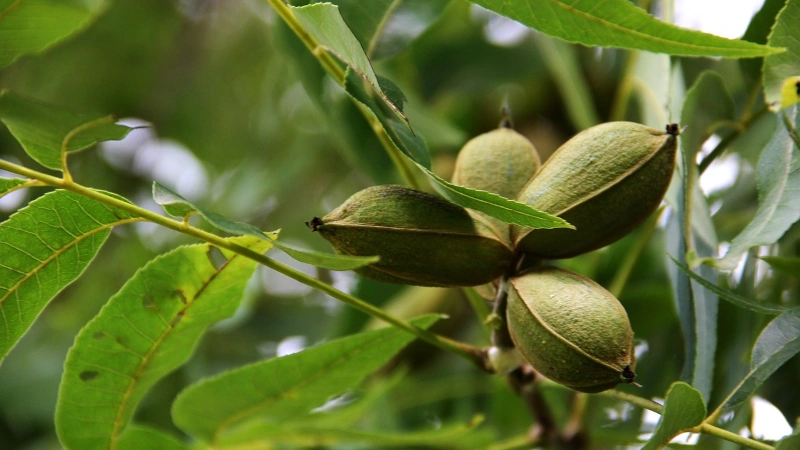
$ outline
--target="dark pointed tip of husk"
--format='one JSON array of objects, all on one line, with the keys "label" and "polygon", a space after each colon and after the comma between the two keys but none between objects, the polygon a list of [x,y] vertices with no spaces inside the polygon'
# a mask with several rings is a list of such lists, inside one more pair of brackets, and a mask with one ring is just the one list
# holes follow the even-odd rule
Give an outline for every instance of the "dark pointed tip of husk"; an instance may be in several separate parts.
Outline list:
[{"label": "dark pointed tip of husk", "polygon": [[314,232],[318,231],[319,227],[325,224],[323,222],[319,217],[314,217],[311,221],[307,222],[305,222],[305,225],[311,229]]},{"label": "dark pointed tip of husk", "polygon": [[631,366],[625,366],[625,367],[622,372],[621,376],[624,382],[627,383],[632,383],[636,379],[636,375],[634,371],[629,367]]},{"label": "dark pointed tip of husk", "polygon": [[678,123],[671,123],[666,125],[666,133],[669,134],[673,136],[678,136],[683,130]]}]

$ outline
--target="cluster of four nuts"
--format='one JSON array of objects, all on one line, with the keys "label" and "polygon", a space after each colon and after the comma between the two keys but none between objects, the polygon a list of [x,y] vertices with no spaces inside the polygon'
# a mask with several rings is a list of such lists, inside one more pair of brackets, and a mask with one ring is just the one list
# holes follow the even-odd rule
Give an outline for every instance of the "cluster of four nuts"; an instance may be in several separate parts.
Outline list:
[{"label": "cluster of four nuts", "polygon": [[[521,256],[538,260],[569,258],[603,247],[627,235],[653,212],[662,200],[673,174],[677,143],[678,125],[669,125],[664,132],[631,122],[611,122],[586,129],[561,146],[542,166],[535,147],[524,136],[505,127],[475,137],[464,146],[457,159],[452,183],[498,194],[567,220],[575,229],[533,229],[505,223],[487,215],[462,208],[439,197],[400,186],[376,186],[358,192],[322,219],[316,218],[310,223],[339,253],[363,256],[378,255],[381,261],[356,271],[365,277],[386,282],[428,286],[480,286],[488,292]],[[508,306],[506,322],[515,345],[525,359],[544,376],[576,390],[595,393],[634,379],[633,333],[626,312],[614,296],[592,280],[566,270],[546,265],[524,270],[514,269],[508,284]]]}]

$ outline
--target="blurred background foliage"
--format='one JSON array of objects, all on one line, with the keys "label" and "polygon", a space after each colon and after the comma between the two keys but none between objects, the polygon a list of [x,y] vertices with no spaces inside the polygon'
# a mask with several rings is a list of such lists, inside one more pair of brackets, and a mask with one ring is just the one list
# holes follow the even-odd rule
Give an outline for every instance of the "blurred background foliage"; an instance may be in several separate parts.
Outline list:
[{"label": "blurred background foliage", "polygon": [[[265,3],[257,0],[116,0],[82,32],[37,55],[24,56],[0,72],[0,87],[69,108],[114,114],[139,128],[122,142],[110,142],[70,158],[73,176],[85,185],[116,192],[156,211],[149,194],[153,179],[223,215],[270,230],[281,229],[282,238],[325,251],[327,244],[307,230],[303,222],[325,213],[365,186],[400,181],[366,121]],[[544,158],[591,121],[609,121],[630,54],[623,50],[586,48],[554,41],[460,0],[444,1],[418,25],[420,35],[409,44],[374,55],[376,72],[399,84],[408,98],[406,111],[416,132],[425,138],[434,155],[434,171],[448,179],[459,147],[470,137],[497,127],[504,98],[512,107],[516,129],[530,138]],[[58,449],[53,429],[53,412],[65,354],[77,332],[139,267],[159,253],[188,241],[186,237],[150,224],[119,227],[84,276],[58,296],[6,360],[0,372],[0,449]],[[248,288],[244,308],[232,319],[218,325],[205,337],[190,363],[161,382],[148,396],[137,413],[137,421],[174,430],[168,411],[177,391],[198,378],[256,360],[284,354],[371,326],[369,318],[262,266]],[[408,371],[405,377],[378,378],[350,397],[370,398],[368,392],[381,392],[357,426],[385,431],[432,428],[442,423],[467,422],[480,413],[500,440],[523,433],[532,422],[528,411],[500,377],[487,377],[465,362],[419,342],[405,352],[394,373]],[[648,241],[620,297],[629,314],[638,341],[640,390],[630,386],[621,388],[645,397],[662,397],[670,383],[680,377],[684,349],[665,264],[664,230],[660,226]],[[721,242],[731,239],[747,224],[757,207],[753,165],[774,127],[774,121],[759,121],[731,145],[728,156],[714,163],[702,180]],[[274,256],[373,303],[413,316],[423,310],[446,311],[452,318],[441,323],[437,331],[483,345],[488,342],[460,290],[420,290],[362,280],[351,273],[332,273]],[[746,372],[751,344],[768,319],[721,302],[718,323],[719,346],[713,404],[718,403]],[[800,252],[800,226],[795,225],[775,247],[752,252],[734,273],[722,281],[746,297],[798,302],[798,274],[774,272],[756,257],[766,254],[797,257]],[[590,398],[585,418],[593,442],[600,448],[631,440],[647,429],[640,411],[605,399]],[[559,263],[609,286],[622,259],[640,240],[641,229],[611,247]],[[710,69],[721,74],[740,112],[748,102],[751,86],[736,60],[679,58],[685,85],[690,86],[702,71]],[[800,415],[800,359],[794,357],[761,388],[760,395],[778,407],[791,424]],[[5,127],[0,129],[0,151],[3,157],[33,165]],[[28,189],[0,201],[0,220],[44,191]],[[546,392],[558,421],[568,420],[569,394],[559,389]],[[641,98],[634,95],[622,111],[626,120],[642,121]],[[563,76],[584,81],[587,96],[574,98],[578,86],[563,83]],[[554,68],[552,52],[574,62]],[[728,448],[719,440],[700,441],[708,448]],[[748,424],[749,407],[732,420]]]}]

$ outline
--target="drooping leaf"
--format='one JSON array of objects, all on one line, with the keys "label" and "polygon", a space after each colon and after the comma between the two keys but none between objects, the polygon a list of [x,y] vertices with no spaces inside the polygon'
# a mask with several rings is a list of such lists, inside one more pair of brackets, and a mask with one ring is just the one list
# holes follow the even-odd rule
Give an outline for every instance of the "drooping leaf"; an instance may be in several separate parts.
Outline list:
[{"label": "drooping leaf", "polygon": [[[783,123],[779,122],[774,135],[760,156],[756,174],[759,194],[759,205],[754,217],[741,233],[733,239],[726,255],[723,258],[707,262],[729,270],[734,268],[744,253],[753,246],[772,244],[777,241],[791,225],[800,219],[800,202],[796,201],[792,193],[800,190],[800,152]],[[796,106],[791,112],[790,116],[796,124],[800,124],[800,115],[796,115]]]},{"label": "drooping leaf", "polygon": [[534,209],[526,205],[489,192],[472,189],[452,184],[430,171],[430,160],[426,145],[419,137],[411,134],[407,128],[401,125],[394,118],[386,117],[364,88],[359,78],[352,73],[348,73],[345,85],[347,92],[356,100],[369,108],[382,124],[396,146],[418,167],[425,172],[434,183],[434,187],[447,199],[463,207],[477,210],[504,221],[534,228],[573,228],[567,222],[562,219]]},{"label": "drooping leaf", "polygon": [[[716,345],[716,334],[718,302],[714,294],[702,289],[698,283],[687,276],[674,265],[668,263],[667,267],[673,289],[673,293],[680,321],[681,331],[684,341],[684,364],[681,379],[688,382],[698,390],[705,399],[709,398],[712,390]],[[686,245],[681,225],[684,219],[683,201],[679,201],[674,207],[674,213],[670,217],[667,227],[667,243],[668,253],[677,255],[677,261],[686,266]],[[713,250],[704,240],[696,238],[694,232],[692,236],[698,253],[707,254]],[[716,272],[711,267],[702,267],[700,276],[716,284]],[[683,196],[683,182],[679,188],[679,199]]]},{"label": "drooping leaf", "polygon": [[403,120],[407,120],[398,107],[392,103],[382,90],[376,75],[368,58],[359,42],[341,16],[338,6],[328,3],[317,3],[305,6],[291,8],[295,16],[300,23],[318,42],[326,50],[344,63],[355,73],[366,82],[375,93]]},{"label": "drooping leaf", "polygon": [[669,257],[679,269],[693,280],[721,298],[730,302],[738,306],[758,313],[775,315],[785,313],[789,308],[779,305],[768,304],[757,302],[741,296],[726,289],[720,287],[693,272],[687,265],[681,263],[671,256]]},{"label": "drooping leaf", "polygon": [[83,150],[101,141],[123,139],[132,128],[116,124],[116,119],[112,116],[72,112],[5,91],[0,93],[0,118],[28,154],[35,160],[47,168],[58,170],[62,169],[62,154]]},{"label": "drooping leaf", "polygon": [[787,361],[800,352],[800,308],[796,308],[786,312],[772,320],[760,334],[754,346],[750,370],[746,376],[729,395],[723,404],[724,408],[732,408],[749,398],[771,375]]},{"label": "drooping leaf", "polygon": [[[438,19],[449,3],[449,0],[395,0],[388,3],[389,7],[377,23],[375,32],[370,38],[369,45],[365,46],[369,57],[376,60],[389,58],[399,53],[426,30]],[[360,5],[365,3],[359,0],[349,0]]]},{"label": "drooping leaf", "polygon": [[116,447],[117,450],[184,450],[188,448],[187,445],[178,440],[177,438],[161,430],[148,426],[137,424],[132,424],[127,427],[118,440]]},{"label": "drooping leaf", "polygon": [[694,161],[697,153],[705,141],[724,124],[735,120],[735,106],[732,98],[726,87],[723,79],[718,73],[711,71],[704,71],[687,93],[686,99],[683,106],[681,117],[681,123],[689,126],[680,135],[683,147]]},{"label": "drooping leaf", "polygon": [[[246,284],[255,270],[255,262],[237,254],[205,244],[180,247],[151,261],[141,269],[113,296],[96,317],[81,330],[68,354],[61,382],[56,414],[56,429],[61,442],[67,449],[84,450],[114,448],[142,398],[155,383],[188,360],[199,339],[209,326],[222,319],[232,316],[239,304]],[[261,253],[271,248],[269,242],[247,236],[231,238],[233,242]]]},{"label": "drooping leaf", "polygon": [[106,2],[99,0],[36,0],[18,1],[7,0],[0,4],[0,67],[7,66],[21,55],[40,52],[53,44],[82,29],[95,17],[101,13]]},{"label": "drooping leaf", "polygon": [[20,188],[24,185],[30,181],[28,180],[17,178],[0,178],[0,197],[11,192]]},{"label": "drooping leaf", "polygon": [[504,0],[469,0],[475,3],[544,33],[564,40],[590,46],[614,47],[643,50],[682,56],[720,56],[737,58],[762,56],[780,52],[780,50],[744,41],[728,39],[696,31],[680,28],[657,19],[627,0],[608,0],[601,2],[590,2],[579,0],[522,0],[511,2]]},{"label": "drooping leaf", "polygon": [[275,247],[280,249],[298,261],[331,270],[352,270],[379,261],[378,256],[369,257],[333,254],[304,249],[274,239],[253,225],[233,221],[213,212],[205,210],[155,181],[153,187],[153,197],[156,203],[162,206],[167,213],[176,217],[183,217],[196,213],[200,215],[212,225],[222,231],[235,235],[252,236],[268,241]]},{"label": "drooping leaf", "polygon": [[222,446],[250,445],[261,443],[267,444],[277,442],[305,443],[310,446],[345,444],[352,443],[370,446],[374,448],[439,448],[484,449],[495,440],[491,432],[475,429],[483,421],[479,415],[476,419],[467,424],[447,425],[426,430],[387,433],[355,429],[351,427],[318,426],[311,424],[298,425],[292,424],[279,424],[264,422],[254,422],[232,436],[221,440]]},{"label": "drooping leaf", "polygon": [[[780,10],[784,7],[786,0],[765,0],[760,10],[754,15],[749,24],[747,29],[741,39],[747,41],[759,44],[766,44],[770,32]],[[750,59],[741,59],[739,63],[743,73],[749,85],[756,83],[760,83],[763,63],[763,58],[752,58]]]},{"label": "drooping leaf", "polygon": [[768,256],[759,258],[768,263],[773,270],[800,280],[800,257],[772,257]]},{"label": "drooping leaf", "polygon": [[[198,439],[216,444],[223,435],[249,419],[284,421],[298,417],[323,404],[331,397],[358,385],[368,375],[378,369],[414,338],[409,333],[396,328],[388,328],[350,336],[309,348],[298,353],[245,366],[202,381],[186,389],[177,397],[172,410],[173,420],[178,427]],[[426,328],[434,323],[440,316],[426,316],[411,322],[417,326]]]},{"label": "drooping leaf", "polygon": [[[785,5],[778,15],[767,42],[769,46],[784,47],[788,50],[783,53],[771,55],[764,58],[763,73],[764,99],[772,110],[776,110],[786,106],[782,104],[783,91],[786,80],[790,78],[800,76],[800,42],[797,38],[797,24],[800,20],[800,0],[787,0]],[[795,91],[796,95],[799,88],[795,85]]]},{"label": "drooping leaf", "polygon": [[656,450],[661,448],[677,435],[686,430],[701,424],[705,418],[707,413],[705,403],[700,392],[684,382],[674,382],[667,393],[662,416],[651,439],[646,443],[642,450]]},{"label": "drooping leaf", "polygon": [[32,324],[47,304],[63,289],[79,277],[95,256],[114,226],[140,220],[133,215],[70,192],[58,190],[44,195],[17,212],[0,225],[0,362],[4,358]]}]

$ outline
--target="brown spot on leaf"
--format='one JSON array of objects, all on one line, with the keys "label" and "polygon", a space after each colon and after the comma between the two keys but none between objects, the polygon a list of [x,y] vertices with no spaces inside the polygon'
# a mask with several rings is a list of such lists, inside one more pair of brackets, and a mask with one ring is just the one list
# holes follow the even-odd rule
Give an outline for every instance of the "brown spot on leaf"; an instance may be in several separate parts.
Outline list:
[{"label": "brown spot on leaf", "polygon": [[99,340],[103,339],[107,336],[104,332],[100,331],[93,334],[93,338],[97,340]]},{"label": "brown spot on leaf", "polygon": [[88,371],[84,371],[79,374],[80,379],[85,382],[88,382],[93,380],[99,376],[99,372],[95,371],[90,371],[86,370]]}]

